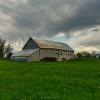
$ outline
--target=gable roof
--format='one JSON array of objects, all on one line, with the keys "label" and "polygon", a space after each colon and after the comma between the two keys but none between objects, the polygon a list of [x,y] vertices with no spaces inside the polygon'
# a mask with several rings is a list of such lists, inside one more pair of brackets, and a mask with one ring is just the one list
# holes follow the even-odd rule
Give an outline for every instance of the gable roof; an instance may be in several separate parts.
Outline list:
[{"label": "gable roof", "polygon": [[39,47],[40,48],[46,48],[59,49],[63,50],[74,51],[69,45],[65,43],[52,41],[48,40],[37,39],[35,38],[36,39],[32,38],[36,43]]}]

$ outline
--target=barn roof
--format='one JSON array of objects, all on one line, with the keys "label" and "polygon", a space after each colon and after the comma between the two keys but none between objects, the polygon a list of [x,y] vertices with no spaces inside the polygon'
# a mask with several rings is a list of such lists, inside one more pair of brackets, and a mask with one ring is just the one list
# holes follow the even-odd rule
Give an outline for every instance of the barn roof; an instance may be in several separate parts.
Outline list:
[{"label": "barn roof", "polygon": [[60,42],[57,42],[48,40],[34,39],[33,37],[33,39],[37,44],[40,48],[46,48],[59,49],[63,50],[74,51],[68,44]]},{"label": "barn roof", "polygon": [[39,49],[30,49],[28,50],[24,50],[20,51],[17,53],[13,54],[13,58],[14,56],[19,57],[27,57],[34,53],[34,52],[38,50]]}]

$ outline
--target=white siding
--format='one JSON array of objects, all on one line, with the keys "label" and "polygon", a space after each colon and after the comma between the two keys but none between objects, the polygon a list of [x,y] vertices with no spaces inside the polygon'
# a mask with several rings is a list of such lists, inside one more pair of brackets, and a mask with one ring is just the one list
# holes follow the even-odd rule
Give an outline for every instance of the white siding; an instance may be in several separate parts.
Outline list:
[{"label": "white siding", "polygon": [[[46,58],[44,57],[57,58],[58,61],[66,60],[70,59],[74,57],[74,52],[61,50],[53,49],[40,49],[36,51],[28,57],[20,57],[18,58],[16,57],[17,62],[18,61],[30,61],[28,62],[33,61],[41,61],[39,60]],[[13,57],[13,59],[14,59],[14,58]]]},{"label": "white siding", "polygon": [[73,57],[74,56],[74,52],[66,51],[62,50],[50,49],[40,49],[40,59],[43,59],[45,57],[53,57],[58,58],[58,60],[66,59],[67,60]]}]

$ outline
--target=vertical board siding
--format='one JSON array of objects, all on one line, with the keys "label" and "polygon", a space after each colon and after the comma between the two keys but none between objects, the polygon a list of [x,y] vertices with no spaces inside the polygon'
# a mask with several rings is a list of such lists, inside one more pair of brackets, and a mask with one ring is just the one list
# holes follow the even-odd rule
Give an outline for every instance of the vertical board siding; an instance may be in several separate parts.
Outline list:
[{"label": "vertical board siding", "polygon": [[28,57],[16,57],[12,59],[15,59],[17,61],[29,61],[27,62],[35,61],[39,61],[45,58],[55,58],[59,61],[66,60],[70,60],[68,59],[74,58],[74,52],[70,51],[59,50],[55,49],[38,49],[38,50],[33,53],[33,54]]},{"label": "vertical board siding", "polygon": [[40,49],[38,54],[36,55],[39,56],[38,59],[42,59],[46,57],[49,57],[47,58],[52,57],[59,59],[57,60],[62,60],[63,59],[67,60],[74,57],[74,52],[68,51],[59,50],[55,49]]}]

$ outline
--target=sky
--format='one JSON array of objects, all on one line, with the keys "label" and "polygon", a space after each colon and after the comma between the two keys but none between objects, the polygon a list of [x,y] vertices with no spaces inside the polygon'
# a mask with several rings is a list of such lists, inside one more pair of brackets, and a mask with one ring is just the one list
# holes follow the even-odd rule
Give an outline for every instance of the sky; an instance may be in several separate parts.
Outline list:
[{"label": "sky", "polygon": [[100,49],[100,0],[0,0],[0,38],[7,40],[13,47],[16,50],[21,50],[22,47],[28,39],[31,36],[35,38],[36,37],[44,39],[48,39],[56,41],[59,41],[67,43],[72,47],[73,47],[75,51],[80,51],[84,50],[91,51],[95,51],[93,50],[99,51]]}]

